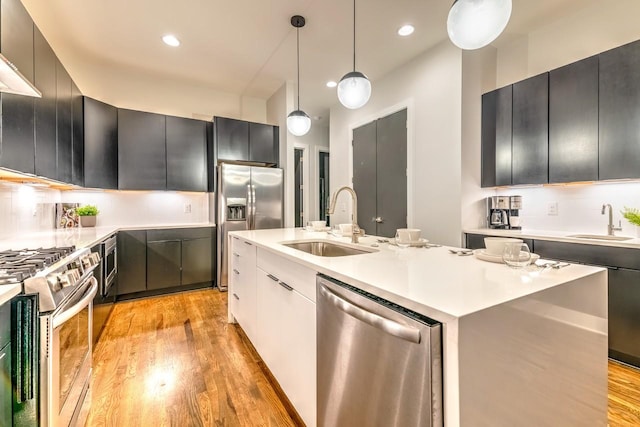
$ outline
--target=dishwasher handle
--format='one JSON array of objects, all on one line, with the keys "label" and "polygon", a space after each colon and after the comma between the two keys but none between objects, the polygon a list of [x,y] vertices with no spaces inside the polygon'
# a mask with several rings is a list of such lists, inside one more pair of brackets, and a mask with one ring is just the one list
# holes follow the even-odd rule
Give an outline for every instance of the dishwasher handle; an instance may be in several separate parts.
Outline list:
[{"label": "dishwasher handle", "polygon": [[321,295],[323,296],[336,307],[351,316],[389,334],[404,340],[418,344],[421,342],[421,337],[420,330],[403,325],[380,315],[363,309],[337,295],[321,284],[319,290]]}]

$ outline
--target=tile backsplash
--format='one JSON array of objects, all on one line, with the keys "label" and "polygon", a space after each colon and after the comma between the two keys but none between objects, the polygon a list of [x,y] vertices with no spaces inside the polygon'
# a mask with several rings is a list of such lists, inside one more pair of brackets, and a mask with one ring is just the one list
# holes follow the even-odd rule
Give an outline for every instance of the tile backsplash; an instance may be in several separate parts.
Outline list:
[{"label": "tile backsplash", "polygon": [[[622,230],[615,234],[623,235],[636,236],[637,228],[624,219],[620,212],[625,206],[640,209],[640,182],[602,182],[593,184],[550,185],[552,186],[512,188],[495,192],[499,195],[521,195],[523,199],[523,208],[521,212],[522,229],[539,230],[552,230],[572,232],[606,234],[608,221],[608,211],[602,216],[601,209],[603,204],[611,204],[613,209],[613,220],[616,227],[621,219]],[[557,204],[557,215],[549,215],[549,204]]]},{"label": "tile backsplash", "polygon": [[208,222],[210,217],[210,204],[213,197],[206,193],[172,192],[152,191],[138,192],[105,191],[93,190],[61,191],[52,189],[0,181],[0,238],[5,238],[54,229],[55,215],[54,204],[61,202],[76,202],[82,204],[95,204],[100,212],[97,219],[97,225],[109,226],[114,225],[156,225],[167,224],[174,225]]}]

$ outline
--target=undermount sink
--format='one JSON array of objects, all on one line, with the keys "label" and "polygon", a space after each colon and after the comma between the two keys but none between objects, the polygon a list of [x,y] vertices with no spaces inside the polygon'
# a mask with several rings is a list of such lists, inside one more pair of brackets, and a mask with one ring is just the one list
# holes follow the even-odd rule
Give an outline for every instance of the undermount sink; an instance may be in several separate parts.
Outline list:
[{"label": "undermount sink", "polygon": [[633,239],[633,237],[618,236],[602,235],[582,234],[579,234],[575,235],[570,235],[566,237],[576,238],[589,239],[595,240],[618,241],[624,241]]},{"label": "undermount sink", "polygon": [[321,240],[308,240],[306,241],[300,241],[282,242],[281,244],[288,247],[314,255],[324,257],[336,257],[358,255],[376,252],[378,251],[374,249],[347,246],[347,245]]}]

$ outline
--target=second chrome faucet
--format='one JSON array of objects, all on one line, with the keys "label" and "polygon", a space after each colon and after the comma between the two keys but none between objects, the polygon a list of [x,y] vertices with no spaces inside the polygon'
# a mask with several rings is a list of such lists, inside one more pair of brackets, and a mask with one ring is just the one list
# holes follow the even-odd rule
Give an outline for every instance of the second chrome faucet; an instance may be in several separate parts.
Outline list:
[{"label": "second chrome faucet", "polygon": [[613,236],[615,231],[620,231],[622,230],[620,221],[618,227],[614,227],[613,225],[613,221],[612,206],[609,204],[603,204],[602,207],[601,214],[604,215],[607,208],[608,208],[608,214],[609,214],[608,218],[607,235],[612,236]]}]

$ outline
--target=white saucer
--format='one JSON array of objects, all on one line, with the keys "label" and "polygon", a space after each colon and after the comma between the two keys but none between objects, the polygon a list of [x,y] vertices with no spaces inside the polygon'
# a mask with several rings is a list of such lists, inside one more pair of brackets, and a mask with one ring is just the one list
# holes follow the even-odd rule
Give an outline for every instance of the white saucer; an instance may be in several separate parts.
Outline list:
[{"label": "white saucer", "polygon": [[[484,249],[477,249],[473,251],[475,257],[481,260],[490,262],[499,263],[503,263],[502,255],[496,255],[487,253]],[[534,253],[531,253],[531,259],[530,263],[534,263],[541,257]]]},{"label": "white saucer", "polygon": [[[410,242],[409,245],[411,247],[423,247],[425,246],[430,242],[426,239],[422,238],[418,240]],[[395,243],[395,239],[392,238],[388,240],[391,245],[398,246],[396,242]]]},{"label": "white saucer", "polygon": [[305,227],[305,230],[311,232],[323,232],[330,231],[331,229],[331,227],[330,227],[326,226],[328,227],[319,228],[319,229],[311,227]]}]

